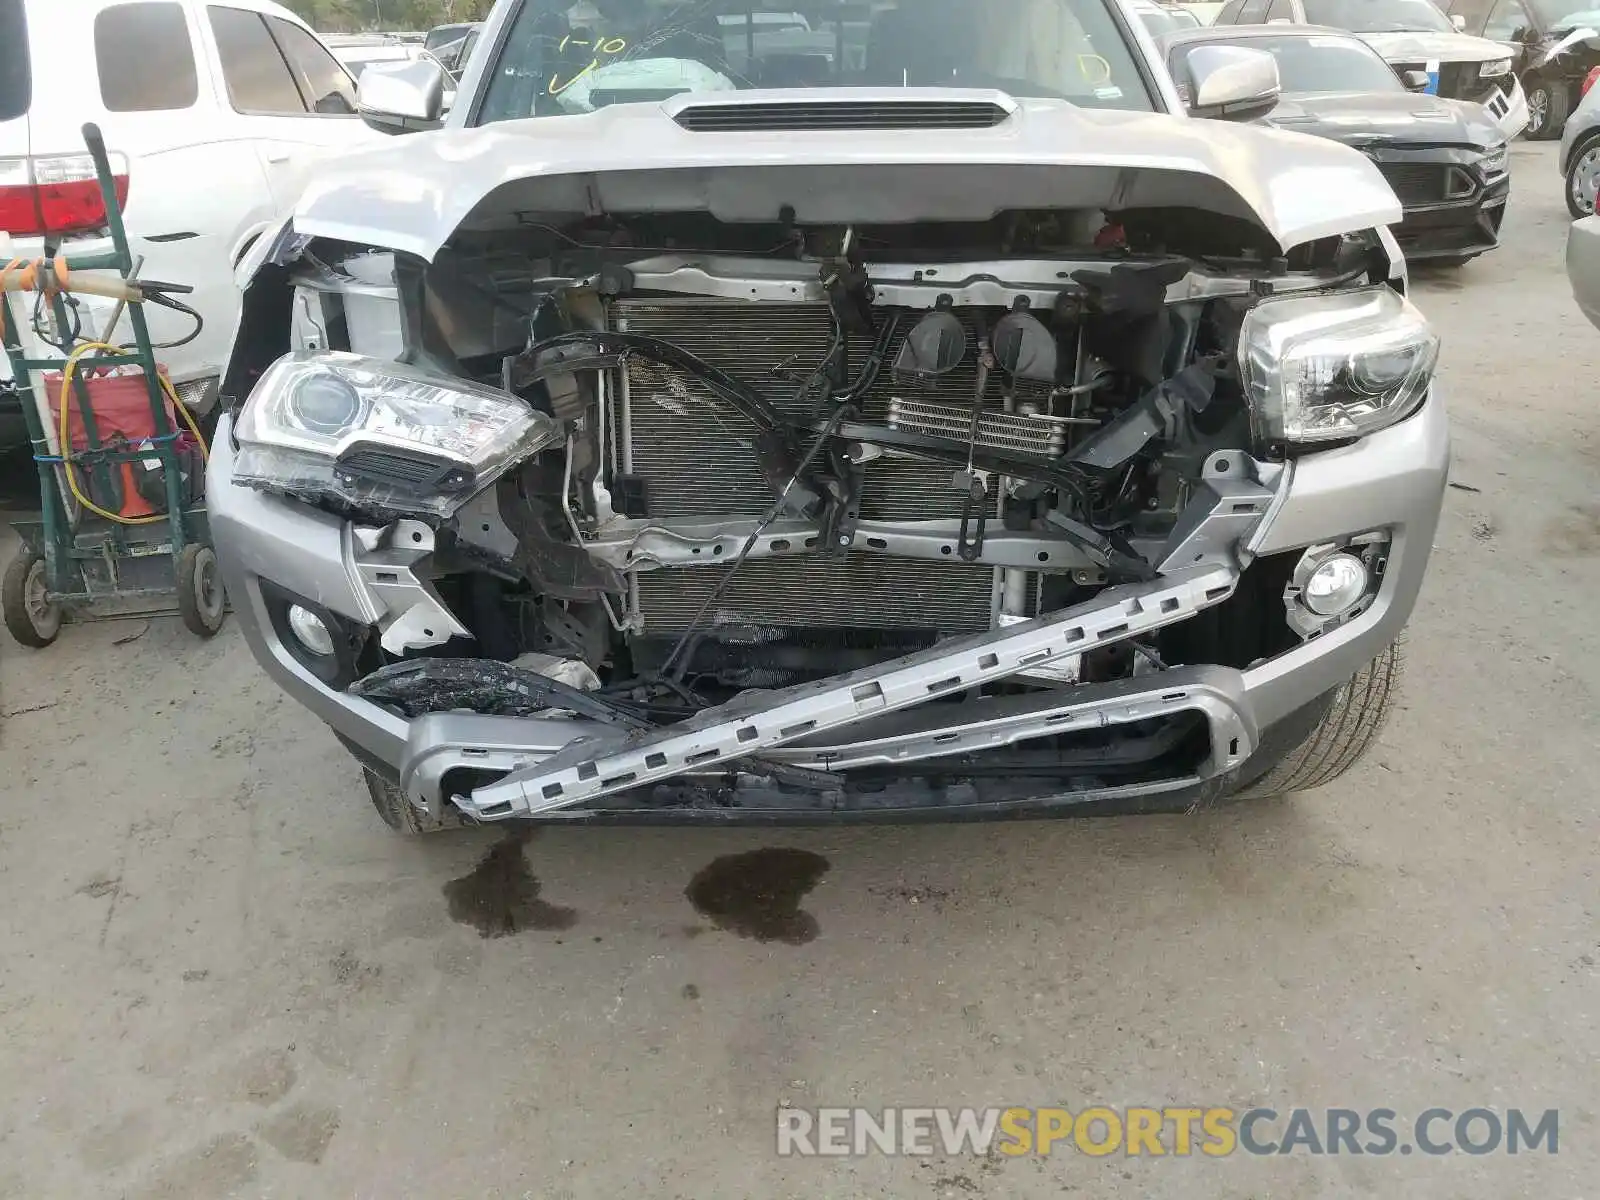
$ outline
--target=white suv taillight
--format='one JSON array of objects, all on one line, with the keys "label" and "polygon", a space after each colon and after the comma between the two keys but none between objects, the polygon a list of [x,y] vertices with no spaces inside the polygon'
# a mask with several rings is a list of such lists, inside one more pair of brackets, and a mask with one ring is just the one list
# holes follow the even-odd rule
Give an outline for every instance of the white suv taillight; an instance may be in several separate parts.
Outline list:
[{"label": "white suv taillight", "polygon": [[[0,229],[18,237],[95,232],[106,225],[106,211],[98,186],[93,160],[86,154],[0,159]],[[119,205],[126,204],[130,184],[126,156],[112,152],[109,156]]]}]

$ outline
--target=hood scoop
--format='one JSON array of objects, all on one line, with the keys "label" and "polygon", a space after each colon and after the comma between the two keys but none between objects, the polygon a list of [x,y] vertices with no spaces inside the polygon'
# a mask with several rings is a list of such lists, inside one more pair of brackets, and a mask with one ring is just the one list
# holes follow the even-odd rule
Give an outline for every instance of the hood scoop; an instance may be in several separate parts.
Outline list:
[{"label": "hood scoop", "polygon": [[993,128],[1009,120],[1017,108],[1015,102],[1001,93],[989,92],[954,97],[939,89],[896,89],[886,94],[852,94],[843,88],[830,95],[795,91],[777,99],[770,93],[763,99],[711,100],[701,97],[670,102],[664,108],[679,126],[693,132],[768,132],[856,130],[940,130]]}]

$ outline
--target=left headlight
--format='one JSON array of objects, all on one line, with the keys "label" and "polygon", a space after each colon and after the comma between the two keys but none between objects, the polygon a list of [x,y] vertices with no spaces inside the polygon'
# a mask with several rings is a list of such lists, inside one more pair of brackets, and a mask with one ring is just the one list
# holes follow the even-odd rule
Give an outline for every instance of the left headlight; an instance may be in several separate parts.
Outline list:
[{"label": "left headlight", "polygon": [[1504,173],[1508,167],[1509,155],[1508,146],[1503,143],[1486,151],[1478,158],[1478,165],[1486,177]]},{"label": "left headlight", "polygon": [[1410,302],[1384,284],[1350,291],[1270,299],[1257,304],[1245,317],[1240,336],[1240,369],[1257,437],[1262,441],[1307,446],[1355,439],[1409,416],[1424,401],[1437,359],[1440,340]]},{"label": "left headlight", "polygon": [[1480,64],[1478,75],[1483,78],[1495,77],[1511,73],[1512,58],[1507,57],[1499,59],[1485,61]]},{"label": "left headlight", "polygon": [[516,462],[561,440],[560,428],[552,418],[503,393],[462,380],[441,378],[407,365],[343,353],[293,353],[279,360],[263,374],[236,421],[235,481],[285,490],[334,495],[356,504],[446,516]]}]

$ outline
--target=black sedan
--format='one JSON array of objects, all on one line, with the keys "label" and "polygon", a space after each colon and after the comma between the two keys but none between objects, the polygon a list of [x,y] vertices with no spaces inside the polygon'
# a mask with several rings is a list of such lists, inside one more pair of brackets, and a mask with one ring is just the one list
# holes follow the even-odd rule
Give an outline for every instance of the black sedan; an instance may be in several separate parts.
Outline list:
[{"label": "black sedan", "polygon": [[1186,103],[1193,85],[1187,63],[1189,53],[1201,44],[1246,47],[1270,53],[1277,61],[1282,93],[1275,106],[1257,120],[1275,127],[1331,138],[1364,152],[1388,179],[1402,205],[1405,218],[1392,229],[1408,260],[1456,266],[1496,246],[1510,188],[1506,139],[1481,104],[1421,94],[1427,78],[1404,80],[1362,40],[1345,32],[1308,26],[1267,25],[1215,27],[1174,32],[1161,39],[1164,57]]}]

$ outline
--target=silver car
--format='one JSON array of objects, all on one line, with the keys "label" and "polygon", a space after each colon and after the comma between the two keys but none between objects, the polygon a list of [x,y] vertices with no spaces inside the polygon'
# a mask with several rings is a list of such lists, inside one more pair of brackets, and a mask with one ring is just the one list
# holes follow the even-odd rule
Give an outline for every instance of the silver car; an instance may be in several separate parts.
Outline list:
[{"label": "silver car", "polygon": [[1587,87],[1581,100],[1565,124],[1560,142],[1557,164],[1564,180],[1564,193],[1568,209],[1575,220],[1591,215],[1595,212],[1597,190],[1600,190],[1600,88]]},{"label": "silver car", "polygon": [[[496,7],[445,126],[329,167],[240,269],[248,291],[209,475],[210,522],[232,599],[260,665],[353,751],[381,817],[405,832],[500,820],[811,821],[1174,809],[1315,787],[1346,772],[1373,742],[1395,697],[1399,648],[1429,557],[1449,460],[1435,333],[1407,298],[1395,194],[1366,157],[1336,142],[1249,126],[1279,95],[1272,57],[1232,46],[1196,48],[1187,113],[1131,9],[1103,0],[904,0],[876,5],[870,24],[810,6],[811,30],[834,30],[835,50],[771,49],[720,2],[517,0]],[[362,80],[366,119],[395,130],[439,121],[439,71],[417,65]]]}]

